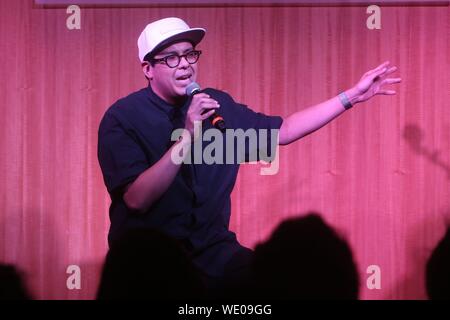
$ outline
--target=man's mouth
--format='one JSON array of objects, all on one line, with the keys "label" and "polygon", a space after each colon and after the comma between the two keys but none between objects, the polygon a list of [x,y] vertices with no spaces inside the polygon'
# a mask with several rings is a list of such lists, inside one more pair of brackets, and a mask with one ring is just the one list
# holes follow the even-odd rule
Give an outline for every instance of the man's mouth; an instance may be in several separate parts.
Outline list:
[{"label": "man's mouth", "polygon": [[193,76],[190,74],[187,74],[180,76],[175,79],[178,81],[184,81],[188,80]]}]

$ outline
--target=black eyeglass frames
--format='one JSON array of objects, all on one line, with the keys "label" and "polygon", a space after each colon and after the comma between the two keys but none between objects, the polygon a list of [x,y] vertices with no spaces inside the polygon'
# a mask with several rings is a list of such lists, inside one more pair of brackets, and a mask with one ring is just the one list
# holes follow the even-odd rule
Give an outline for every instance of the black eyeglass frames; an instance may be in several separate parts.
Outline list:
[{"label": "black eyeglass frames", "polygon": [[177,67],[180,63],[182,58],[184,57],[189,64],[193,64],[197,62],[202,52],[199,50],[192,50],[182,55],[178,55],[174,54],[173,55],[169,55],[163,58],[155,59],[153,57],[152,62],[155,63],[163,63],[167,65],[168,67],[173,68]]}]

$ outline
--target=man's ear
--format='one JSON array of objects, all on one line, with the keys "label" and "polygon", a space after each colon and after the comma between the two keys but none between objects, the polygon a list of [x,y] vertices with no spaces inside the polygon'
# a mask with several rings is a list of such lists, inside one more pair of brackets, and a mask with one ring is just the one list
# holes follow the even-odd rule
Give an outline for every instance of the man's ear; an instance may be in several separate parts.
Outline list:
[{"label": "man's ear", "polygon": [[149,62],[145,61],[141,64],[143,72],[146,77],[146,78],[151,80],[153,77],[153,69]]}]

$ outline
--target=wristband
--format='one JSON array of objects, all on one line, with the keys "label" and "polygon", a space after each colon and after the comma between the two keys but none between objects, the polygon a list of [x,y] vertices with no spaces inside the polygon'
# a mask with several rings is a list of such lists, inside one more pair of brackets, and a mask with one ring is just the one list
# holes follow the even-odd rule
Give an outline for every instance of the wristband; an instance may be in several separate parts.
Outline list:
[{"label": "wristband", "polygon": [[339,94],[339,98],[345,109],[347,110],[353,107],[353,106],[349,100],[345,92],[343,92]]}]

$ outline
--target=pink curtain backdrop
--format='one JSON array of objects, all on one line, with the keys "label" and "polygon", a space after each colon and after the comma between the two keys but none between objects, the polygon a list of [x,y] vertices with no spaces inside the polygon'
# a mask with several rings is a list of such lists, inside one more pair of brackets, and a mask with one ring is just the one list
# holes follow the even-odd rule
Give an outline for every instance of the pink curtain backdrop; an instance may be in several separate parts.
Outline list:
[{"label": "pink curtain backdrop", "polygon": [[[94,299],[107,243],[109,198],[104,186],[96,154],[98,124],[105,110],[118,99],[146,85],[137,56],[136,38],[149,21],[168,16],[180,16],[191,25],[204,27],[209,31],[200,46],[204,53],[200,61],[200,84],[225,90],[238,100],[261,112],[284,116],[326,100],[355,84],[365,72],[388,59],[400,68],[396,74],[403,78],[395,97],[378,96],[346,113],[326,127],[280,151],[280,169],[277,175],[262,176],[258,165],[242,166],[232,197],[233,202],[231,227],[244,245],[252,247],[267,238],[280,221],[288,217],[303,215],[310,210],[317,211],[349,241],[359,268],[362,299],[426,299],[424,273],[427,257],[444,232],[446,218],[450,217],[450,8],[446,6],[382,6],[382,30],[369,30],[366,26],[367,12],[364,6],[336,7],[265,7],[81,8],[81,30],[67,30],[65,7],[46,8],[35,5],[31,0],[10,1],[0,0],[1,106],[0,129],[0,262],[16,264],[22,271],[32,294],[39,299]],[[69,290],[66,286],[68,265],[78,265],[81,269],[81,290]],[[381,268],[381,289],[368,290],[366,268],[374,264]]]}]

